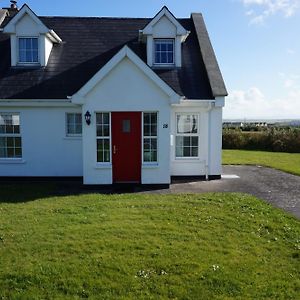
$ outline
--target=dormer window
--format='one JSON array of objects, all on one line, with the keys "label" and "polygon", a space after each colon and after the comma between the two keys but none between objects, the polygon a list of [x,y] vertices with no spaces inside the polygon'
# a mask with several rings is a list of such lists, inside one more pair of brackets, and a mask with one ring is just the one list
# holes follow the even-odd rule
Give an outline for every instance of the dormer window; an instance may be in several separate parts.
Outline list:
[{"label": "dormer window", "polygon": [[52,29],[48,28],[36,14],[25,4],[24,4],[20,10],[15,14],[3,28],[3,32],[10,35],[11,53],[11,66],[16,67],[21,66],[21,68],[35,66],[42,67],[46,66],[54,44],[58,44],[63,43],[61,39]]},{"label": "dormer window", "polygon": [[25,37],[27,38],[21,37],[23,38],[19,38],[19,63],[34,64],[39,63],[38,46],[38,38],[31,38]]},{"label": "dormer window", "polygon": [[147,44],[147,64],[151,67],[167,67],[165,68],[175,67],[180,68],[182,65],[182,45],[190,34],[166,7],[164,6],[156,16],[147,24],[145,28],[139,31],[139,40]]},{"label": "dormer window", "polygon": [[154,64],[157,65],[173,65],[175,60],[174,57],[174,39],[154,39]]}]

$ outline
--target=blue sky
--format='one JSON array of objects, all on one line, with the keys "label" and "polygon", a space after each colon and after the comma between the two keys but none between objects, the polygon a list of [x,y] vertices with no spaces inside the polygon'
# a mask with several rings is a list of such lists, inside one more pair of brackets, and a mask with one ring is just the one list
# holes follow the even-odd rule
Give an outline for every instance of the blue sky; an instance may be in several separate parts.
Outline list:
[{"label": "blue sky", "polygon": [[[230,95],[227,99],[223,118],[300,118],[300,0],[170,0],[166,1],[156,0],[143,1],[139,0],[116,0],[106,1],[102,0],[74,1],[51,0],[51,1],[30,0],[17,2],[20,7],[25,1],[38,15],[96,16],[113,16],[152,17],[166,4],[176,17],[189,17],[191,12],[202,12]],[[8,6],[8,0],[0,0],[0,6]]]}]

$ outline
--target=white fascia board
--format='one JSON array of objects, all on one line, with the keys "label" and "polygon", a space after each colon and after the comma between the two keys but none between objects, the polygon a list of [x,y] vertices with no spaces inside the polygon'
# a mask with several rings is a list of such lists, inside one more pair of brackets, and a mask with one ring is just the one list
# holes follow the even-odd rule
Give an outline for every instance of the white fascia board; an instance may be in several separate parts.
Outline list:
[{"label": "white fascia board", "polygon": [[1,107],[79,107],[70,101],[72,100],[60,99],[40,99],[42,100],[36,99],[31,99],[29,100],[25,99],[0,99],[0,109],[1,111]]},{"label": "white fascia board", "polygon": [[168,7],[163,7],[161,10],[151,21],[141,32],[145,35],[152,35],[153,33],[153,26],[164,16],[166,16],[172,24],[176,27],[177,31],[177,35],[183,36],[187,36],[189,33],[177,20],[170,12],[167,8]]},{"label": "white fascia board", "polygon": [[84,104],[84,99],[89,92],[104,78],[109,74],[111,70],[115,67],[126,57],[133,63],[150,79],[159,87],[160,87],[163,92],[170,98],[170,103],[180,103],[181,96],[180,96],[168,85],[148,66],[127,46],[125,45],[120,51],[85,84],[77,93],[72,96],[72,102],[79,104]]},{"label": "white fascia board", "polygon": [[62,39],[56,34],[54,30],[48,30],[50,31],[46,33],[47,36],[52,42],[56,43],[60,43],[58,44],[62,43]]},{"label": "white fascia board", "polygon": [[196,100],[186,99],[182,99],[179,104],[173,104],[173,106],[178,107],[203,107],[214,106],[216,102],[215,100]]}]

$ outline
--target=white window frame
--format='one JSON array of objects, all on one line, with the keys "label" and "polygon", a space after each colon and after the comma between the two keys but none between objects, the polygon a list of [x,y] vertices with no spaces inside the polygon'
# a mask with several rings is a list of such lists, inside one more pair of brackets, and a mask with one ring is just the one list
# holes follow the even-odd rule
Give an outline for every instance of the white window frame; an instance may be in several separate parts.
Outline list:
[{"label": "white window frame", "polygon": [[[96,145],[96,165],[99,166],[111,166],[112,164],[112,127],[111,112],[105,111],[98,111],[94,113],[95,123],[95,127]],[[97,114],[108,114],[109,116],[109,137],[107,137],[97,136]],[[98,154],[97,141],[101,139],[105,139],[109,140],[109,149],[110,151],[109,162],[98,162]]]},{"label": "white window frame", "polygon": [[[82,117],[82,113],[76,112],[66,112],[65,117],[65,127],[66,137],[82,137],[83,122]],[[81,132],[80,134],[76,133],[75,134],[69,133],[68,132],[68,115],[76,115],[79,114],[81,115]],[[75,119],[75,123],[74,123],[76,127],[76,117]]]},{"label": "white window frame", "polygon": [[[145,165],[152,165],[157,166],[159,163],[159,115],[158,111],[146,111],[142,113],[142,164]],[[157,117],[157,135],[155,136],[145,136],[144,133],[144,114],[148,114],[146,113],[155,113]],[[144,158],[144,139],[147,139],[145,138],[152,139],[156,138],[157,146],[156,153],[157,151],[157,160],[155,161],[145,161]]]},{"label": "white window frame", "polygon": [[[153,66],[166,66],[166,67],[170,66],[174,66],[176,65],[175,61],[176,57],[175,52],[176,42],[174,38],[153,38]],[[156,42],[158,41],[172,41],[173,45],[173,62],[171,63],[160,63],[156,62]]]},{"label": "white window frame", "polygon": [[22,143],[21,120],[20,113],[12,112],[0,112],[0,115],[18,116],[19,118],[19,133],[0,133],[0,137],[8,138],[9,137],[15,138],[18,137],[21,139],[21,156],[19,157],[0,157],[0,161],[17,161],[22,160],[23,156],[23,141]]},{"label": "white window frame", "polygon": [[[33,66],[40,65],[40,40],[39,36],[17,36],[17,64],[20,65],[24,65],[28,66],[32,65]],[[28,38],[33,39],[37,39],[38,49],[38,57],[36,62],[21,62],[20,59],[20,39],[30,39]]]},{"label": "white window frame", "polygon": [[[191,112],[179,112],[175,114],[175,146],[174,144],[175,151],[175,160],[198,160],[200,156],[200,115],[199,113]],[[196,156],[177,156],[176,152],[177,144],[177,137],[197,137],[198,139],[198,155]],[[179,114],[180,116],[185,115],[185,116],[190,115],[196,115],[197,117],[197,133],[178,133],[178,118]]]}]

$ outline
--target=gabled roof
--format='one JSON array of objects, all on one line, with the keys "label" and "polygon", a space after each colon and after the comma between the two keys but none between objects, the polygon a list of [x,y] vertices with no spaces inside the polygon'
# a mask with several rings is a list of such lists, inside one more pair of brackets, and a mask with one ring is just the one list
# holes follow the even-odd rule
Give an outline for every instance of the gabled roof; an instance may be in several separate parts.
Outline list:
[{"label": "gabled roof", "polygon": [[[62,39],[63,43],[54,45],[46,67],[26,69],[10,67],[10,46],[9,35],[0,32],[0,99],[64,99],[75,94],[126,45],[145,63],[147,62],[146,44],[139,42],[139,31],[153,20],[146,18],[119,18],[39,17],[40,21],[48,28],[53,28]],[[221,74],[208,77],[208,72],[217,67],[209,66],[210,58],[204,50],[209,42],[208,36],[200,36],[202,40],[198,40],[199,32],[206,30],[204,23],[194,22],[194,18],[176,19],[184,29],[191,32],[182,46],[182,68],[154,69],[152,70],[173,90],[179,95],[188,99],[213,99],[223,92],[215,88],[220,85]],[[223,95],[227,94],[224,84]],[[12,20],[7,18],[4,24]],[[198,25],[204,27],[199,29]]]},{"label": "gabled roof", "polygon": [[39,32],[44,34],[48,34],[50,39],[54,42],[56,42],[61,43],[62,41],[56,33],[52,30],[47,27],[41,20],[30,8],[27,4],[24,4],[20,10],[15,14],[13,18],[11,18],[9,22],[4,26],[3,31],[5,33],[11,34],[16,32],[16,25],[26,14],[37,24]]},{"label": "gabled roof", "polygon": [[195,25],[196,34],[199,42],[200,48],[201,53],[204,61],[207,73],[211,86],[212,92],[215,97],[222,96],[226,96],[228,95],[222,75],[215,55],[208,33],[202,15],[198,13],[193,13],[191,17]]},{"label": "gabled roof", "polygon": [[145,35],[151,35],[153,32],[153,28],[158,21],[164,16],[176,27],[177,31],[177,35],[187,36],[189,33],[178,21],[176,18],[169,10],[165,5],[154,17],[147,25],[145,28],[140,31]]},{"label": "gabled roof", "polygon": [[126,45],[122,49],[105,64],[85,85],[72,97],[72,102],[82,104],[84,103],[84,97],[100,82],[125,58],[127,58],[153,82],[157,86],[170,98],[170,103],[180,103],[181,97],[168,85],[156,74],[155,74],[151,68],[147,65]]}]

